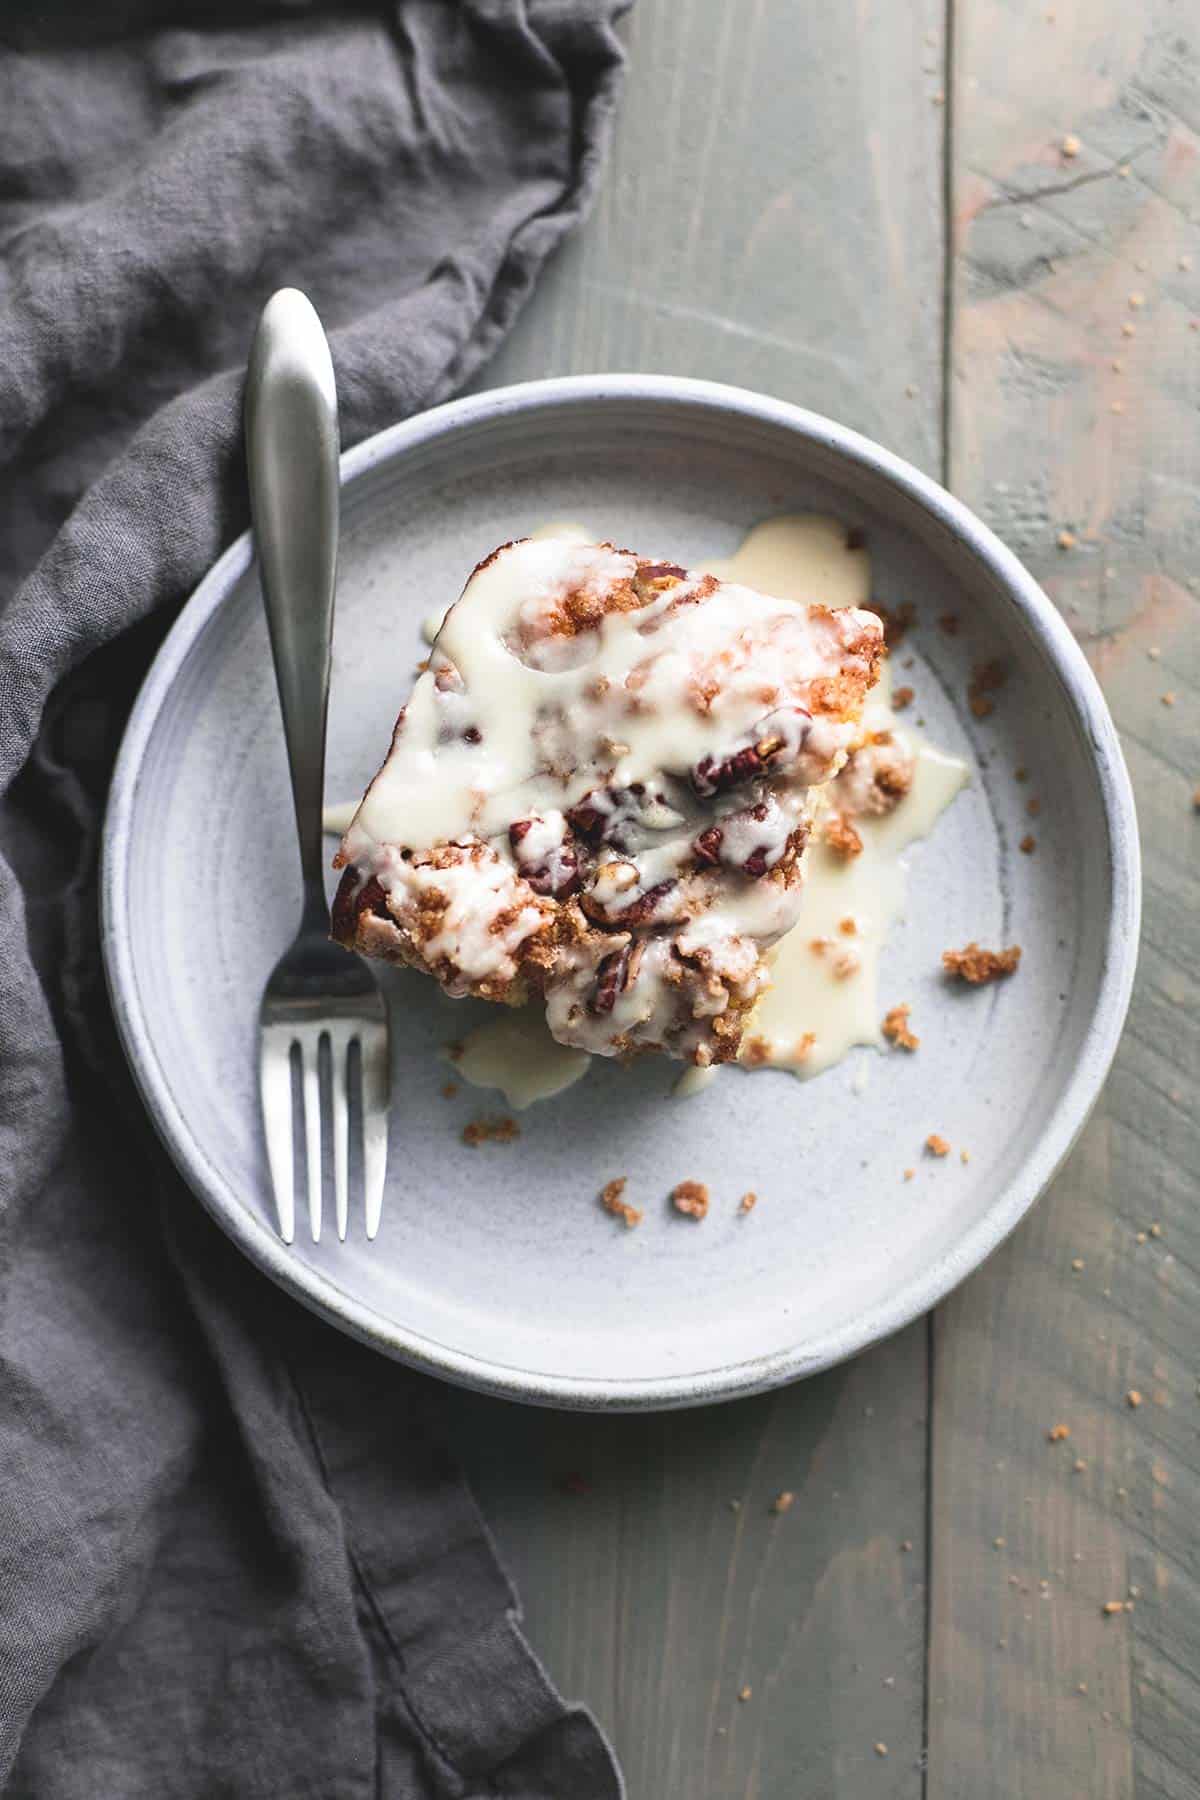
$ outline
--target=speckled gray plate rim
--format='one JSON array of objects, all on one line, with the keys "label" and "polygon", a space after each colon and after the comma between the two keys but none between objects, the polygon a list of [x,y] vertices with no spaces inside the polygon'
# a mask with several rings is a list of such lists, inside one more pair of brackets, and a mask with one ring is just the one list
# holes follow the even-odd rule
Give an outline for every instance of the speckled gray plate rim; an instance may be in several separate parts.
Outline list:
[{"label": "speckled gray plate rim", "polygon": [[103,951],[111,998],[124,1047],[152,1121],[189,1185],[237,1244],[262,1270],[323,1317],[384,1352],[442,1377],[506,1397],[549,1405],[621,1410],[677,1407],[750,1394],[828,1367],[896,1331],[941,1300],[991,1253],[1043,1191],[1077,1139],[1104,1081],[1125,1020],[1135,968],[1140,906],[1140,870],[1133,797],[1115,729],[1097,682],[1065,623],[1023,566],[967,508],[907,463],[854,432],[793,406],[733,387],[681,378],[615,374],[540,381],[459,399],[381,433],[343,456],[344,484],[492,421],[517,429],[608,404],[694,417],[698,429],[722,418],[788,434],[827,466],[871,472],[960,561],[965,554],[981,586],[993,593],[1015,636],[1034,639],[1086,744],[1105,831],[1106,888],[1087,902],[1103,912],[1094,999],[1070,1069],[1062,1069],[1057,1102],[981,1213],[921,1267],[906,1272],[891,1291],[826,1331],[796,1332],[797,1341],[770,1353],[722,1360],[719,1342],[704,1365],[622,1376],[517,1366],[503,1337],[503,1307],[496,1314],[496,1340],[487,1353],[409,1327],[346,1287],[325,1267],[315,1267],[279,1242],[266,1196],[253,1207],[234,1191],[167,1074],[156,1034],[156,1020],[139,983],[139,946],[130,919],[130,873],[135,846],[138,791],[148,747],[190,651],[251,566],[251,542],[243,535],[215,564],[186,605],[155,659],[132,712],[111,786],[103,843],[102,910]]}]

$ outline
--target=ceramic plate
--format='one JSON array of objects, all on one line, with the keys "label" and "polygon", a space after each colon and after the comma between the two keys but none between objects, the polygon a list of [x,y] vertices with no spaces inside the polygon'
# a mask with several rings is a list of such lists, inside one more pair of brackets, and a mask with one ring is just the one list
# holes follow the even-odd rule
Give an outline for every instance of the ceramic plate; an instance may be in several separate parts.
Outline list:
[{"label": "ceramic plate", "polygon": [[[678,1067],[653,1058],[630,1070],[598,1062],[579,1085],[524,1114],[519,1142],[467,1147],[463,1124],[504,1103],[466,1088],[447,1100],[438,1050],[486,1009],[446,999],[420,976],[385,970],[396,1042],[388,1187],[379,1239],[284,1246],[277,1237],[257,1113],[255,1062],[258,995],[297,918],[298,872],[281,731],[249,541],[239,540],[204,579],[164,644],[135,707],[113,785],[105,842],[104,933],[109,981],[124,1043],[151,1115],[185,1177],[230,1235],[262,1269],[332,1321],[388,1353],[453,1380],[528,1401],[601,1408],[672,1407],[749,1393],[821,1369],[906,1324],[975,1268],[1034,1202],[1080,1130],[1110,1062],[1125,1014],[1135,960],[1139,891],[1133,802],[1111,718],[1076,643],[1029,574],[968,511],[908,465],[826,420],[742,390],[664,378],[605,376],[538,383],[458,401],[377,436],[344,457],[344,520],[327,781],[329,800],[355,797],[378,764],[419,656],[422,618],[452,598],[481,554],[552,519],[581,519],[615,541],[694,563],[730,553],[756,520],[811,509],[866,530],[880,600],[917,602],[920,624],[905,646],[929,739],[971,761],[973,781],[909,858],[908,905],[884,956],[881,994],[910,1002],[923,1041],[914,1056],[860,1051],[816,1079],[728,1070],[701,1096],[670,1098]],[[940,974],[941,949],[975,940],[1024,946],[1018,977],[982,990],[955,990]],[[1000,654],[1013,671],[992,716],[976,721],[964,702],[971,664]],[[642,1227],[628,1232],[598,1208],[598,1189],[619,1174],[647,1212]],[[665,1196],[685,1176],[708,1182],[714,1203],[703,1225],[673,1214]],[[1041,796],[1037,854],[1019,855],[1029,794]],[[955,1144],[944,1162],[920,1154],[931,1131]],[[950,637],[934,621],[952,610],[963,623]],[[752,1216],[736,1210],[744,1189],[761,1196]]]}]

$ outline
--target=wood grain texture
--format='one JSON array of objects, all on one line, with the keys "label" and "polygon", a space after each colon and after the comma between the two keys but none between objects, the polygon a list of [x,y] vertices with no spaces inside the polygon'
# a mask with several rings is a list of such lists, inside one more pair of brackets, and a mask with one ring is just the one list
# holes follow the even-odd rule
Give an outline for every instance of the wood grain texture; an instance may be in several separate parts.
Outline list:
[{"label": "wood grain texture", "polygon": [[[530,1636],[566,1693],[586,1699],[615,1738],[633,1800],[802,1800],[920,1795],[924,1673],[927,1332],[923,1323],[852,1366],[762,1399],[689,1414],[603,1419],[527,1411],[468,1395],[451,1398],[456,1444],[523,1593]],[[792,0],[639,0],[630,21],[631,77],[598,212],[552,268],[487,377],[487,385],[582,370],[657,370],[726,380],[776,393],[841,418],[935,471],[940,464],[942,241],[941,0],[884,10],[866,5],[798,9]],[[556,1483],[574,1471],[589,1479],[590,1493],[565,1495]],[[797,1498],[782,1517],[768,1509],[784,1488]]]},{"label": "wood grain texture", "polygon": [[[1200,777],[1200,330],[1200,9],[1171,0],[1129,8],[1071,0],[961,0],[956,9],[952,122],[955,255],[949,452],[951,484],[1023,557],[1073,624],[1101,680],[1122,734],[1138,801],[1145,860],[1146,928],[1131,1021],[1103,1102],[1063,1175],[1010,1243],[938,1313],[933,1364],[928,1794],[988,1800],[1200,1795],[1200,1399],[1200,1132],[1193,1109],[1200,1066],[1200,819],[1191,799]],[[1047,1430],[1065,1422],[1070,1440],[1048,1443]],[[1112,1600],[1132,1600],[1132,1610],[1105,1615]]]}]

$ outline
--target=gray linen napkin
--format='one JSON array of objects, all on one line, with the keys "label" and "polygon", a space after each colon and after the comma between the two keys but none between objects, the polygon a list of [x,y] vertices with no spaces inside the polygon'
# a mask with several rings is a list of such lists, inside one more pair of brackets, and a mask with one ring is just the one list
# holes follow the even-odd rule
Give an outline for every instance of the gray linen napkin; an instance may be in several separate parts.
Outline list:
[{"label": "gray linen napkin", "polygon": [[205,567],[246,521],[239,434],[240,373],[259,306],[282,283],[304,286],[331,327],[346,443],[450,394],[482,363],[594,189],[622,68],[612,23],[624,0],[401,0],[370,6],[115,0],[106,6],[13,6],[0,24],[0,587],[0,938],[0,1774],[7,1794],[55,1800],[484,1796],[587,1800],[621,1791],[608,1749],[586,1713],[564,1707],[519,1633],[515,1598],[469,1496],[436,1440],[437,1387],[337,1336],[244,1265],[167,1166],[135,1099],[111,1026],[97,950],[96,853],[103,796],[126,709],[165,626]]}]

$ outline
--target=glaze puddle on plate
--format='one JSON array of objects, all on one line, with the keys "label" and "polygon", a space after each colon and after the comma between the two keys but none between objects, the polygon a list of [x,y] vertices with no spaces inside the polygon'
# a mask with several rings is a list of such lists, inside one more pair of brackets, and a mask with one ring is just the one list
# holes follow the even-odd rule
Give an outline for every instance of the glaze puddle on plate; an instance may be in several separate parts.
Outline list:
[{"label": "glaze puddle on plate", "polygon": [[463,1079],[475,1087],[499,1090],[513,1109],[521,1111],[537,1101],[552,1098],[582,1078],[591,1064],[589,1053],[559,1044],[549,1033],[541,1009],[523,1008],[515,1010],[507,1009],[468,1032],[463,1040],[446,1048],[442,1053]]}]

